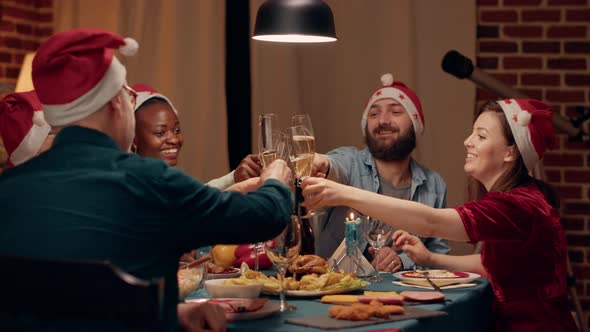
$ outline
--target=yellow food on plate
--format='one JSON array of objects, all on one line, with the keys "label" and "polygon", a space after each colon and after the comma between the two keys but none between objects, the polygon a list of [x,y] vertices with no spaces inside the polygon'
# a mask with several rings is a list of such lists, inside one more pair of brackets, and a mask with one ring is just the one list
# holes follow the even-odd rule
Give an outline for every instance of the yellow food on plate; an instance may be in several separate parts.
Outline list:
[{"label": "yellow food on plate", "polygon": [[386,291],[388,292],[380,291],[365,291],[364,290],[363,295],[367,296],[371,296],[380,297],[378,296],[387,297],[397,297],[401,299],[403,299],[403,297],[398,293],[394,291]]},{"label": "yellow food on plate", "polygon": [[326,295],[322,297],[320,301],[323,303],[358,303],[359,301],[358,296],[356,295]]},{"label": "yellow food on plate", "polygon": [[[353,288],[357,289],[366,286],[367,282],[358,278],[352,273],[330,272],[322,274],[311,274],[305,275],[298,281],[292,277],[285,278],[285,290],[300,291],[331,291],[339,289]],[[269,291],[278,291],[280,287],[279,282],[275,276],[269,277],[260,272],[255,271],[242,267],[242,275],[239,279],[245,279],[251,282],[263,283],[263,289]]]}]

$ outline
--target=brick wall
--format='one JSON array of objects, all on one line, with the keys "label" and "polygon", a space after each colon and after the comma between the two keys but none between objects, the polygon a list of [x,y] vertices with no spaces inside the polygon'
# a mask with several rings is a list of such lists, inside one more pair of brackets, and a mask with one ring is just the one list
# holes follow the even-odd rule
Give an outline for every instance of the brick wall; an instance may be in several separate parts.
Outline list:
[{"label": "brick wall", "polygon": [[[477,41],[478,45],[477,66],[502,81],[534,98],[540,99],[551,105],[555,111],[568,116],[576,115],[575,106],[590,106],[590,0],[478,0],[478,12]],[[577,286],[587,325],[590,311],[590,145],[568,142],[565,136],[561,135],[559,149],[547,154],[544,162],[547,180],[558,189],[562,197],[562,218],[567,235],[570,257],[577,280]],[[479,90],[477,96],[479,100],[496,98],[485,91]]]},{"label": "brick wall", "polygon": [[[45,39],[53,33],[53,0],[0,0],[0,83],[16,84],[22,62],[26,53],[34,52]],[[0,140],[0,168],[5,163],[5,158],[4,150]],[[0,94],[1,99],[5,94]]]}]

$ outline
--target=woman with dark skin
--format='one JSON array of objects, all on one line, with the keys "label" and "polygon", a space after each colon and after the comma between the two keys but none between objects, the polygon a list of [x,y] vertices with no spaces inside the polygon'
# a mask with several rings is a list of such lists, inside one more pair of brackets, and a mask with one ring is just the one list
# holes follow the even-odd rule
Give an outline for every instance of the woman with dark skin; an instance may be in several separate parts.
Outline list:
[{"label": "woman with dark skin", "polygon": [[[161,159],[171,166],[177,166],[179,156],[184,140],[177,111],[169,99],[145,84],[137,84],[132,87],[138,94],[135,108],[136,128],[136,135],[132,147],[132,151],[144,157],[149,157]],[[235,170],[224,176],[210,181],[206,184],[221,190],[249,191],[259,182],[257,180],[262,168],[257,155],[251,154],[244,158]]]}]

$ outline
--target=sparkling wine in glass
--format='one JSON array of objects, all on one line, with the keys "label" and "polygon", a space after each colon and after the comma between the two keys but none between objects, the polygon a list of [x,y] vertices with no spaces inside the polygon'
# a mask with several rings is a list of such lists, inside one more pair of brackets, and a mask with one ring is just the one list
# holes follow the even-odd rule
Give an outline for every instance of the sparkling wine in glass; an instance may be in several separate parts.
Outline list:
[{"label": "sparkling wine in glass", "polygon": [[393,227],[378,220],[368,216],[364,216],[360,225],[361,230],[369,244],[374,248],[375,252],[376,261],[375,274],[367,281],[374,282],[381,282],[385,280],[379,275],[379,252],[382,247],[389,241],[393,232]]},{"label": "sparkling wine in glass", "polygon": [[304,126],[295,126],[287,128],[287,134],[290,144],[290,151],[289,155],[291,164],[296,177],[296,206],[297,212],[301,218],[311,218],[317,214],[313,211],[305,211],[305,209],[301,207],[301,203],[305,200],[301,193],[301,180],[305,177],[311,176],[313,162],[315,151],[315,139],[309,129]]},{"label": "sparkling wine in glass", "polygon": [[285,292],[284,281],[287,268],[299,255],[301,248],[301,226],[299,220],[296,216],[291,216],[290,222],[280,234],[274,238],[275,246],[271,248],[267,246],[263,246],[268,257],[278,270],[279,272],[280,296],[280,312],[296,310],[296,307],[287,303],[285,300]]}]

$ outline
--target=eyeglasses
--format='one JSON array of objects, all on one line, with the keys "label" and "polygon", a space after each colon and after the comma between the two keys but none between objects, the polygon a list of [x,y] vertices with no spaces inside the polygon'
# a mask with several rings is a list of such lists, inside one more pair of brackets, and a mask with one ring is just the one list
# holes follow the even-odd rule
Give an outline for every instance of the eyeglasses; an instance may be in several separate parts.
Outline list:
[{"label": "eyeglasses", "polygon": [[132,108],[135,109],[137,100],[138,93],[130,87],[127,85],[123,85],[123,87],[129,94],[131,98],[131,100]]}]

